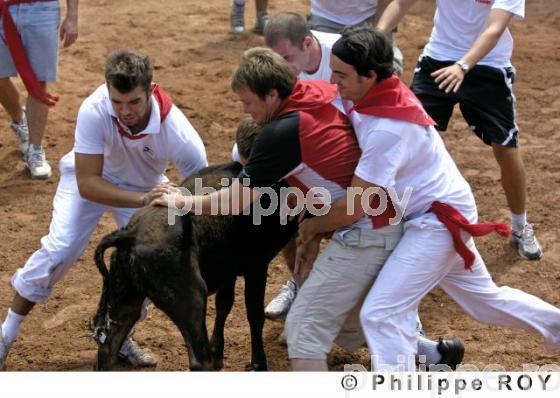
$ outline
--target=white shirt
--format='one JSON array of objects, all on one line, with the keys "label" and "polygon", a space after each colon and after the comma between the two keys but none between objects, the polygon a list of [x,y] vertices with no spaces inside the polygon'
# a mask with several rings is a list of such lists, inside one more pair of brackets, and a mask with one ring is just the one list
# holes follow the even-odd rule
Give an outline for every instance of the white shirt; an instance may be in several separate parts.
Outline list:
[{"label": "white shirt", "polygon": [[335,42],[340,38],[340,34],[328,33],[311,30],[312,35],[317,39],[321,49],[321,61],[318,69],[314,74],[309,74],[303,71],[299,74],[298,78],[301,80],[322,80],[330,82],[332,72],[330,66],[331,49]]},{"label": "white shirt", "polygon": [[[515,19],[520,20],[524,18],[525,10],[525,0],[438,0],[434,20],[434,25],[429,41],[424,50],[424,54],[438,60],[460,60],[469,50],[475,41],[483,32],[486,28],[489,15],[492,9],[501,9],[513,13]],[[496,45],[478,64],[491,66],[499,68],[511,66],[511,56],[513,48],[513,40],[510,31],[506,28]]]},{"label": "white shirt", "polygon": [[311,0],[311,14],[324,18],[342,25],[355,25],[362,22],[376,14],[377,6],[377,0]]},{"label": "white shirt", "polygon": [[[435,200],[451,205],[461,212],[471,222],[476,222],[476,205],[469,185],[463,177],[445,147],[444,143],[435,128],[398,120],[371,116],[352,111],[348,116],[354,128],[362,153],[355,175],[364,180],[384,188],[394,188],[400,202],[404,196],[407,189],[412,189],[410,198],[403,212],[406,221],[426,213]],[[349,110],[353,104],[349,101],[344,101],[344,109]]]},{"label": "white shirt", "polygon": [[124,188],[139,191],[147,191],[166,180],[164,173],[170,161],[178,170],[182,177],[186,177],[207,165],[206,153],[201,138],[181,111],[173,105],[164,122],[160,122],[160,111],[156,100],[152,95],[151,114],[146,129],[138,134],[146,134],[144,138],[136,139],[127,138],[120,134],[113,119],[116,115],[110,101],[107,87],[104,83],[82,103],[78,114],[73,151],[66,155],[61,161],[61,172],[74,169],[74,153],[104,155],[103,177],[112,183]]}]

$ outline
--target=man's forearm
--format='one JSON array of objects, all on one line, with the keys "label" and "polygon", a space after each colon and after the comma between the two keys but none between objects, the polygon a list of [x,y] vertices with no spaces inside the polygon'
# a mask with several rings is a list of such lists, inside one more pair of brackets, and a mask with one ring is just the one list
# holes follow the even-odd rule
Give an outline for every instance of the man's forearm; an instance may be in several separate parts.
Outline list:
[{"label": "man's forearm", "polygon": [[102,178],[101,176],[90,176],[79,182],[78,184],[80,195],[87,200],[109,206],[119,207],[138,208],[146,204],[145,193],[128,190],[119,187]]},{"label": "man's forearm", "polygon": [[386,34],[386,35],[390,35],[415,2],[417,0],[393,0],[387,5],[378,19],[377,25],[377,29]]},{"label": "man's forearm", "polygon": [[67,18],[77,20],[78,18],[78,5],[79,1],[77,0],[68,0],[66,1],[67,7],[66,16]]}]

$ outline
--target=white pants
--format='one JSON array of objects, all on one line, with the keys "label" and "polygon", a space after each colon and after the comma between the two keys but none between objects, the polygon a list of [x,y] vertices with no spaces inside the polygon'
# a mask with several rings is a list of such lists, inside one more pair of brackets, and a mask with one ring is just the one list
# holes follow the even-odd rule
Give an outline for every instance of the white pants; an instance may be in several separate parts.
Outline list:
[{"label": "white pants", "polygon": [[544,336],[546,350],[550,352],[560,349],[560,310],[536,297],[519,290],[505,286],[499,287],[494,283],[471,237],[466,244],[476,257],[471,271],[464,270],[464,261],[455,251],[450,233],[432,212],[405,223],[403,237],[383,267],[365,301],[360,313],[360,319],[372,359],[372,367],[377,371],[414,371],[414,360],[409,359],[417,353],[416,313],[420,300],[429,292],[438,285],[462,307],[467,313],[480,322],[515,328],[522,328],[536,331]]},{"label": "white pants", "polygon": [[84,252],[89,242],[91,235],[103,213],[107,210],[111,211],[119,227],[126,225],[132,215],[138,209],[128,208],[115,208],[99,204],[82,198],[79,193],[75,173],[71,171],[61,170],[61,177],[53,203],[53,212],[48,234],[41,239],[41,248],[30,257],[24,266],[16,271],[12,278],[12,285],[19,295],[34,303],[40,303],[44,301],[51,295],[54,284],[60,280]]}]

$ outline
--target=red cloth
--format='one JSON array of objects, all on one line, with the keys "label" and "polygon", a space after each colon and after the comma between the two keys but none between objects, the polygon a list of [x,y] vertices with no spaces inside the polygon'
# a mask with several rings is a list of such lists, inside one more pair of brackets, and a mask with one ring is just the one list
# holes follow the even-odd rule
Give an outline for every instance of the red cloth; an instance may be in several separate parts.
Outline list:
[{"label": "red cloth", "polygon": [[[21,78],[29,94],[38,101],[50,107],[54,106],[58,102],[59,96],[49,94],[40,83],[35,74],[30,64],[16,27],[8,8],[11,5],[26,3],[32,3],[40,0],[9,0],[8,1],[0,0],[0,14],[7,45],[17,71]],[[42,1],[55,1],[53,0],[41,0]]]},{"label": "red cloth", "polygon": [[[172,100],[169,94],[165,91],[157,84],[152,84],[152,94],[156,100],[156,102],[158,105],[160,113],[160,122],[163,123],[168,115],[172,107]],[[123,136],[129,139],[134,139],[132,140],[140,139],[146,136],[148,134],[131,134],[124,128],[116,117],[113,117],[113,120],[117,126],[118,132]]]},{"label": "red cloth", "polygon": [[435,125],[435,123],[423,108],[419,100],[414,94],[396,75],[392,76],[383,80],[378,84],[374,84],[365,97],[353,106],[349,113],[355,110],[360,113],[373,116],[401,120],[425,126]]},{"label": "red cloth", "polygon": [[303,82],[298,79],[291,93],[274,116],[274,118],[293,111],[306,111],[321,107],[332,102],[337,96],[337,86],[323,81]]},{"label": "red cloth", "polygon": [[487,222],[474,224],[470,224],[468,220],[456,209],[450,205],[436,201],[432,204],[430,209],[446,227],[452,236],[454,247],[457,252],[463,259],[465,263],[465,269],[470,270],[475,259],[475,255],[468,248],[462,238],[460,233],[461,229],[466,231],[473,236],[483,236],[495,231],[502,236],[507,237],[511,234],[511,229],[507,224],[492,222]]}]

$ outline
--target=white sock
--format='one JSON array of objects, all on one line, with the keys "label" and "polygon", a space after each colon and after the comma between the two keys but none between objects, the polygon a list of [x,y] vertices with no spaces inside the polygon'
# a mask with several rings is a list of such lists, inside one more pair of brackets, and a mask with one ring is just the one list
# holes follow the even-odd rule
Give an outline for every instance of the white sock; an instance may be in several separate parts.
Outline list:
[{"label": "white sock", "polygon": [[425,362],[426,366],[439,363],[442,359],[442,356],[437,349],[438,342],[431,340],[419,335],[418,338],[418,355],[426,355],[426,360]]},{"label": "white sock", "polygon": [[2,326],[2,337],[4,341],[11,345],[18,335],[21,323],[25,318],[25,316],[17,314],[10,309],[8,309],[8,313],[6,318]]},{"label": "white sock", "polygon": [[527,220],[527,216],[525,212],[521,214],[517,214],[511,213],[511,220],[512,230],[516,232],[518,232],[522,230],[526,224]]}]

